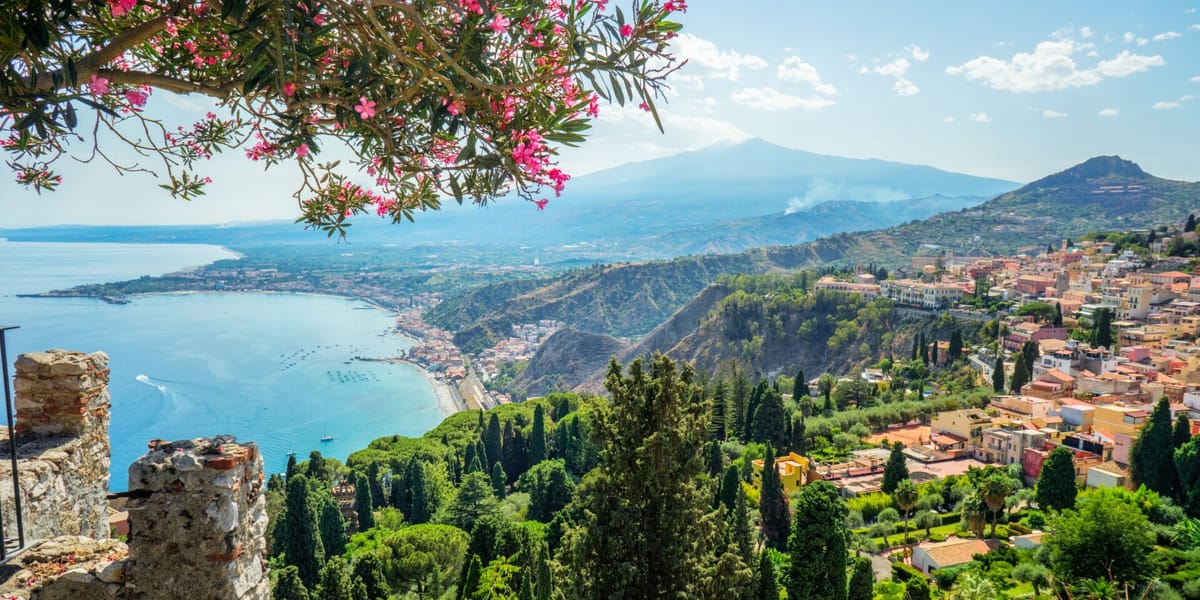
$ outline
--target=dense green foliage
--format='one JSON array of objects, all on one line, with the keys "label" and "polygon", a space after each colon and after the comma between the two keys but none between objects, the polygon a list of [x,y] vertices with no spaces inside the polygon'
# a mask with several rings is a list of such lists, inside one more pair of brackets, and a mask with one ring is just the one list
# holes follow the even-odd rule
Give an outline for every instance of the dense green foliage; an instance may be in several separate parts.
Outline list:
[{"label": "dense green foliage", "polygon": [[796,500],[793,528],[788,544],[788,550],[793,558],[788,575],[787,594],[789,600],[845,600],[847,595],[847,531],[844,523],[847,511],[835,487],[827,482],[819,481],[802,488]]},{"label": "dense green foliage", "polygon": [[1060,511],[1074,507],[1077,491],[1076,477],[1071,450],[1063,446],[1059,446],[1052,450],[1042,466],[1036,486],[1036,499],[1038,506],[1044,510],[1049,509]]},{"label": "dense green foliage", "polygon": [[1054,534],[1044,539],[1051,566],[1057,579],[1068,582],[1076,582],[1087,579],[1099,579],[1129,583],[1145,581],[1153,576],[1154,569],[1150,560],[1150,552],[1155,538],[1149,520],[1136,506],[1125,501],[1118,490],[1103,489],[1083,495],[1077,502],[1077,510],[1068,509],[1052,522]]},{"label": "dense green foliage", "polygon": [[1175,448],[1169,402],[1163,397],[1156,405],[1150,416],[1138,432],[1138,436],[1130,452],[1129,459],[1130,475],[1134,486],[1142,485],[1165,496],[1176,497],[1179,491],[1179,479],[1173,458]]},{"label": "dense green foliage", "polygon": [[767,546],[774,549],[783,549],[786,545],[788,536],[790,532],[790,516],[787,502],[780,476],[775,463],[775,450],[768,445],[761,475],[761,485],[759,510],[764,540]]},{"label": "dense green foliage", "polygon": [[901,442],[896,442],[892,445],[889,457],[886,463],[885,463],[881,488],[884,493],[890,494],[895,491],[898,485],[903,481],[909,479],[909,472],[906,464],[907,460],[904,454],[904,446]]}]

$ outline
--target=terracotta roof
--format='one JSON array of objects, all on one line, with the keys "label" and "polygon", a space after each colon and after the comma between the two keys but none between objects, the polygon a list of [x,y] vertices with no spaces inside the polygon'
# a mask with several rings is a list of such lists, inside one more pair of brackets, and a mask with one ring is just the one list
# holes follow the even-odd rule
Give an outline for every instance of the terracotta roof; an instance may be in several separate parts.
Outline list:
[{"label": "terracotta roof", "polygon": [[950,434],[939,434],[931,437],[931,441],[936,444],[944,446],[949,446],[965,442],[966,440]]},{"label": "terracotta roof", "polygon": [[1039,377],[1050,378],[1054,379],[1062,383],[1067,384],[1074,382],[1074,378],[1058,369],[1052,369],[1046,371]]},{"label": "terracotta roof", "polygon": [[969,562],[975,554],[987,554],[993,549],[986,541],[977,539],[956,539],[936,544],[923,545],[917,546],[924,549],[932,562],[939,568],[944,568]]},{"label": "terracotta roof", "polygon": [[1108,461],[1091,467],[1090,468],[1121,476],[1125,476],[1128,474],[1126,469],[1122,468],[1119,464],[1113,461]]}]

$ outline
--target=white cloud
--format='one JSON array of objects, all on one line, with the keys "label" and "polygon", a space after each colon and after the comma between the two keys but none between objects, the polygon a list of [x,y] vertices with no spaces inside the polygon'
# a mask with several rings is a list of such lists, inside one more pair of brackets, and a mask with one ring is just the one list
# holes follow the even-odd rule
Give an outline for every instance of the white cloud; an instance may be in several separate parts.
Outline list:
[{"label": "white cloud", "polygon": [[1042,114],[1043,117],[1049,119],[1063,118],[1068,116],[1068,114],[1049,109],[1045,109]]},{"label": "white cloud", "polygon": [[1080,29],[1080,36],[1086,39],[1094,36],[1094,31],[1089,27],[1085,26]]},{"label": "white cloud", "polygon": [[1028,92],[1051,91],[1098,84],[1106,77],[1122,77],[1166,64],[1161,56],[1146,56],[1124,51],[1110,60],[1100,61],[1095,68],[1081,70],[1072,55],[1092,49],[1092,44],[1081,44],[1069,39],[1040,42],[1032,53],[1016,53],[1009,61],[988,56],[980,56],[961,65],[948,67],[946,73],[953,76],[961,75],[970,80],[977,80],[994,89],[1015,92]]},{"label": "white cloud", "polygon": [[921,62],[926,62],[930,57],[930,53],[927,51],[916,45],[914,45],[908,48],[914,60]]},{"label": "white cloud", "polygon": [[673,43],[673,50],[678,58],[687,60],[689,64],[704,69],[705,74],[717,78],[737,81],[740,77],[742,69],[755,70],[766,68],[768,64],[765,60],[757,56],[744,54],[731,50],[721,50],[713,42],[688,33],[682,33],[676,37]]},{"label": "white cloud", "polygon": [[943,122],[948,124],[952,124],[956,122],[956,118],[952,116],[948,116],[943,119]]},{"label": "white cloud", "polygon": [[907,59],[901,57],[894,60],[881,66],[876,67],[872,70],[877,74],[894,78],[895,82],[893,88],[898,96],[911,96],[920,92],[919,88],[905,77],[905,75],[911,64]]},{"label": "white cloud", "polygon": [[1118,116],[1120,111],[1115,108],[1105,108],[1100,110],[1097,114],[1101,117],[1114,117]]},{"label": "white cloud", "polygon": [[1136,40],[1136,45],[1140,47],[1143,46],[1147,45],[1150,41],[1146,38],[1142,37],[1138,37]]},{"label": "white cloud", "polygon": [[762,87],[760,88],[747,88],[739,90],[731,94],[731,100],[736,104],[759,110],[770,111],[780,111],[797,109],[808,110],[818,110],[835,105],[833,100],[822,97],[803,97],[785,93],[770,87]]},{"label": "white cloud", "polygon": [[1194,76],[1189,79],[1190,82],[1195,83],[1200,83],[1200,76]]},{"label": "white cloud", "polygon": [[1135,39],[1135,35],[1130,32],[1125,32],[1123,35],[1123,41],[1126,43],[1132,43]]},{"label": "white cloud", "polygon": [[1176,39],[1182,37],[1182,34],[1174,31],[1170,31],[1162,33],[1153,36],[1153,40],[1157,42],[1166,41]]},{"label": "white cloud", "polygon": [[1187,94],[1189,95],[1184,95],[1179,98],[1180,103],[1181,102],[1190,101],[1195,99],[1195,95]]},{"label": "white cloud", "polygon": [[792,56],[785,59],[777,68],[777,76],[781,81],[790,82],[805,83],[813,86],[816,92],[825,95],[836,95],[838,91],[836,86],[822,81],[819,73],[815,66],[805,62],[799,56]]},{"label": "white cloud", "polygon": [[991,117],[984,112],[979,112],[977,113],[971,113],[970,118],[973,121],[979,123],[986,123],[991,122]]},{"label": "white cloud", "polygon": [[1163,101],[1159,101],[1153,104],[1151,108],[1155,110],[1167,110],[1176,109],[1182,106],[1177,102]]},{"label": "white cloud", "polygon": [[1189,30],[1195,30],[1200,31],[1200,24],[1192,24],[1189,28]]}]

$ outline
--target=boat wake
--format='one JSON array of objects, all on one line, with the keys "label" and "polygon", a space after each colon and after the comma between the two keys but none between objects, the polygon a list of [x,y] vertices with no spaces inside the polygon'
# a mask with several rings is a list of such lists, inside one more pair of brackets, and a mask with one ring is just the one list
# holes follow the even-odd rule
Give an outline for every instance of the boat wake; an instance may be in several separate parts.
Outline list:
[{"label": "boat wake", "polygon": [[138,382],[154,387],[160,391],[166,397],[170,391],[170,390],[167,386],[156,383],[150,379],[146,374],[138,374],[135,378]]}]

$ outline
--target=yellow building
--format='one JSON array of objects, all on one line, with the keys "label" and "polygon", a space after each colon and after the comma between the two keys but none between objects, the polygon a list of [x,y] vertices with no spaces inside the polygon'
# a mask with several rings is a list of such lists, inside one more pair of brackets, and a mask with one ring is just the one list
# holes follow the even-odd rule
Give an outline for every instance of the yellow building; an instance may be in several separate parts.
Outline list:
[{"label": "yellow building", "polygon": [[1123,434],[1135,436],[1149,415],[1143,406],[1127,406],[1115,404],[1097,405],[1093,414],[1093,429],[1112,434]]},{"label": "yellow building", "polygon": [[[793,452],[775,459],[775,465],[779,474],[785,493],[799,488],[808,482],[808,476],[810,461],[806,458]],[[752,461],[753,481],[755,488],[761,490],[761,474],[765,461],[761,459]]]}]

